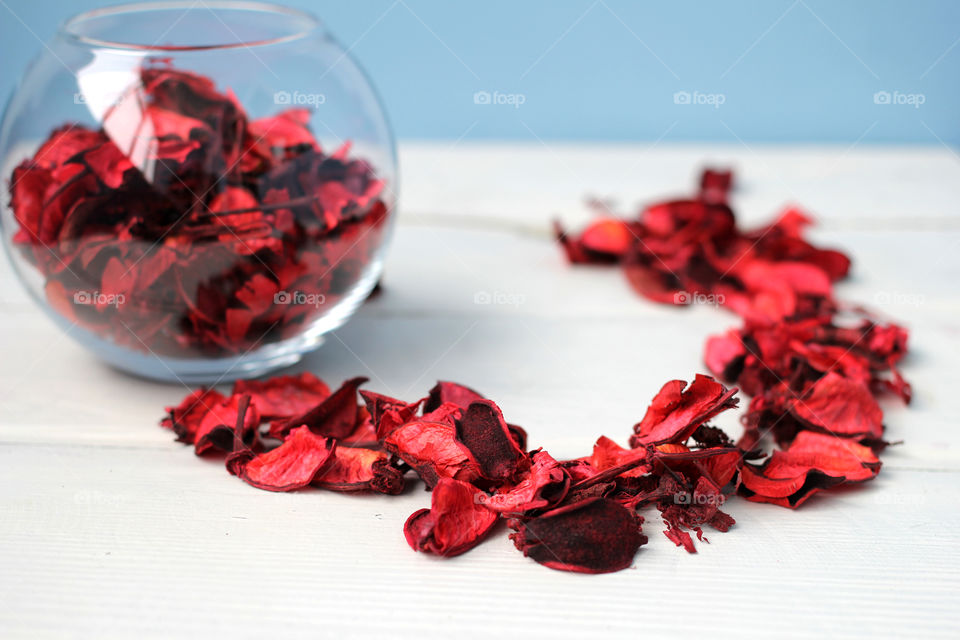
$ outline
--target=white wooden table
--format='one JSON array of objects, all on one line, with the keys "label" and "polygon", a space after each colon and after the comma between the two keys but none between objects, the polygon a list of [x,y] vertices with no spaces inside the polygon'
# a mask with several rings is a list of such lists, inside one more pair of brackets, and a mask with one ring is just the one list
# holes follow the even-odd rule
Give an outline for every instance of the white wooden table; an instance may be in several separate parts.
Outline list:
[{"label": "white wooden table", "polygon": [[[728,161],[739,170],[738,211],[746,223],[767,220],[787,201],[801,202],[821,220],[815,239],[848,250],[856,260],[852,279],[838,288],[841,296],[877,306],[911,328],[912,354],[903,368],[917,395],[910,409],[885,401],[889,439],[905,441],[884,453],[881,476],[862,487],[814,499],[798,511],[734,500],[728,505],[738,524],[689,556],[665,539],[657,512],[647,514],[649,541],[630,570],[597,577],[554,572],[520,556],[503,531],[467,555],[445,561],[410,551],[400,530],[407,515],[430,501],[419,489],[400,497],[342,495],[318,491],[282,495],[258,491],[228,475],[219,461],[200,460],[156,424],[164,406],[185,395],[183,386],[146,382],[112,371],[60,334],[31,304],[4,263],[0,290],[0,636],[326,636],[419,637],[698,636],[900,635],[957,637],[960,630],[960,455],[957,424],[960,413],[960,160],[947,148],[797,148],[492,145],[403,145],[402,212],[384,277],[385,291],[301,365],[334,384],[352,375],[369,375],[371,389],[413,399],[440,378],[462,381],[482,391],[558,458],[585,454],[600,433],[623,441],[663,381],[700,372],[704,337],[739,323],[735,316],[713,309],[660,307],[634,296],[616,270],[568,267],[549,236],[548,221],[558,214],[574,225],[588,218],[584,195],[615,196],[623,205],[688,191],[703,161]],[[474,304],[477,292],[499,293],[517,304]],[[735,415],[722,424],[736,429]]]}]

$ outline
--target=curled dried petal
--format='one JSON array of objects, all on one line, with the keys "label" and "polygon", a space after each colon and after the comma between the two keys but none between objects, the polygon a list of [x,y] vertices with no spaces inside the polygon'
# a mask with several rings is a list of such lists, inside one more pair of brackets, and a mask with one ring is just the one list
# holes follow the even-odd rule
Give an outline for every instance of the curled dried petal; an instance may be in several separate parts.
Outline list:
[{"label": "curled dried petal", "polygon": [[313,484],[325,488],[338,491],[360,491],[372,489],[382,493],[397,494],[401,492],[404,486],[402,473],[389,463],[388,455],[382,451],[356,447],[347,447],[337,446],[332,464],[314,478]]},{"label": "curled dried petal", "polygon": [[414,421],[405,424],[393,431],[383,442],[384,448],[400,458],[414,469],[429,487],[434,487],[441,478],[451,478],[468,482],[475,482],[481,478],[480,466],[469,450],[457,440],[455,427],[449,424],[421,421]]},{"label": "curled dried petal", "polygon": [[425,414],[435,410],[445,403],[450,403],[459,407],[465,408],[473,402],[479,401],[485,399],[482,395],[470,388],[460,384],[447,381],[439,381],[430,391],[427,399],[423,406],[423,410]]},{"label": "curled dried petal", "polygon": [[306,425],[316,434],[328,437],[346,438],[351,435],[361,422],[357,397],[359,387],[369,379],[364,377],[357,377],[344,382],[342,386],[317,405],[302,413],[279,423],[271,424],[270,435],[282,440],[290,430],[301,425]]},{"label": "curled dried petal", "polygon": [[881,464],[874,452],[869,448],[847,439],[809,431],[801,431],[787,450],[774,452],[771,458],[762,466],[747,465],[743,466],[741,491],[749,500],[770,503],[792,508],[799,506],[816,492],[847,482],[857,482],[872,479],[879,471]]},{"label": "curled dried petal", "polygon": [[282,418],[289,418],[297,414],[308,411],[318,405],[330,395],[330,389],[322,380],[307,372],[297,375],[287,375],[274,377],[267,380],[236,381],[233,388],[233,394],[249,394],[262,419],[269,421]]},{"label": "curled dried petal", "polygon": [[[256,406],[242,407],[243,399],[248,396],[235,395],[209,408],[202,418],[195,434],[195,454],[200,455],[216,450],[230,452],[253,446],[257,436],[257,429],[261,421]],[[238,417],[243,413],[243,427],[238,434]]]},{"label": "curled dried petal", "polygon": [[308,486],[334,462],[336,451],[336,440],[316,435],[306,427],[300,427],[291,431],[287,439],[276,448],[251,458],[238,466],[237,473],[246,483],[261,489],[280,492],[297,490]]},{"label": "curled dried petal", "polygon": [[738,400],[735,396],[737,389],[728,389],[708,376],[698,374],[695,379],[688,387],[684,381],[676,380],[666,383],[653,400],[642,421],[636,425],[630,443],[632,447],[670,443],[681,443],[687,440],[698,427],[722,411],[737,406]]},{"label": "curled dried petal", "polygon": [[515,484],[502,487],[492,496],[481,495],[481,503],[499,513],[523,514],[540,509],[544,509],[559,503],[565,498],[570,485],[570,476],[560,464],[546,452],[538,451],[531,456],[532,464],[522,476],[521,480]]},{"label": "curled dried petal", "polygon": [[404,533],[408,543],[414,550],[450,557],[464,553],[478,544],[491,530],[499,518],[498,514],[482,505],[479,499],[484,493],[470,484],[449,478],[441,478],[431,494],[431,508],[419,510],[410,516],[404,527]]},{"label": "curled dried petal", "polygon": [[177,436],[178,441],[188,444],[193,444],[203,418],[209,412],[211,408],[224,402],[226,398],[216,390],[200,388],[187,395],[177,407],[166,407],[168,416],[161,421],[161,425],[172,429]]}]

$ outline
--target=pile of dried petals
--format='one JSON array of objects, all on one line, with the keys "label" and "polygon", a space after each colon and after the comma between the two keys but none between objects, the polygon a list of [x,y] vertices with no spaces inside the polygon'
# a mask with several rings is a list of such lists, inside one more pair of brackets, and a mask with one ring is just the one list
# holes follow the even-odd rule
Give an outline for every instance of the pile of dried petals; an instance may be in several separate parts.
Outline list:
[{"label": "pile of dried petals", "polygon": [[[187,396],[162,422],[200,455],[221,451],[229,471],[257,488],[284,492],[311,486],[337,491],[367,490],[397,495],[414,474],[432,491],[430,508],[413,512],[403,530],[412,549],[444,556],[459,555],[481,542],[503,519],[518,550],[553,569],[590,573],[613,572],[630,566],[639,547],[647,542],[638,509],[655,505],[666,527],[664,535],[690,552],[697,551],[690,531],[703,541],[704,526],[726,532],[735,520],[720,509],[731,494],[794,508],[819,490],[872,478],[878,473],[883,426],[874,394],[890,390],[909,400],[909,388],[894,367],[905,351],[906,332],[865,319],[851,327],[841,324],[829,283],[845,274],[849,261],[841,254],[814,248],[799,235],[805,220],[795,211],[761,231],[740,233],[725,202],[730,175],[707,172],[699,198],[651,206],[635,221],[600,219],[576,238],[560,237],[574,262],[623,263],[633,284],[644,294],[661,301],[682,293],[729,296],[730,306],[746,317],[745,328],[709,340],[706,363],[717,376],[735,382],[754,397],[745,418],[746,432],[737,444],[709,421],[738,404],[737,390],[701,374],[691,382],[668,381],[656,395],[624,447],[602,436],[588,456],[558,461],[542,449],[527,450],[525,430],[506,421],[497,405],[472,389],[450,382],[439,382],[424,398],[409,402],[362,390],[363,378],[350,379],[334,392],[311,374],[235,383],[231,396],[203,388]],[[761,464],[763,436],[769,431],[783,447]]]},{"label": "pile of dried petals", "polygon": [[299,334],[308,324],[354,289],[381,244],[388,208],[380,196],[384,186],[367,162],[348,158],[349,144],[331,154],[323,151],[308,127],[310,111],[291,107],[268,118],[250,119],[232,91],[219,91],[208,77],[173,69],[162,61],[144,66],[136,83],[104,114],[98,130],[71,123],[54,130],[33,156],[15,168],[10,179],[11,207],[19,226],[12,240],[44,279],[46,299],[59,314],[107,340],[132,348],[175,357],[228,356]]},{"label": "pile of dried petals", "polygon": [[257,488],[273,491],[290,491],[312,486],[340,492],[371,491],[392,495],[401,494],[412,471],[432,491],[430,508],[412,513],[404,527],[405,538],[413,549],[445,556],[461,554],[481,542],[502,518],[514,532],[511,537],[522,552],[550,568],[591,573],[615,571],[630,566],[638,548],[647,541],[637,509],[651,504],[661,510],[668,538],[694,552],[690,529],[702,539],[704,524],[725,532],[735,521],[719,508],[735,488],[744,456],[721,431],[706,424],[713,416],[737,405],[736,392],[701,374],[689,385],[673,380],[657,394],[642,421],[635,426],[629,449],[601,436],[588,456],[559,462],[543,449],[527,450],[525,430],[506,421],[497,405],[470,388],[451,382],[439,382],[426,396],[411,403],[360,389],[366,378],[350,379],[333,392],[317,377],[307,373],[258,381],[237,381],[228,397],[214,390],[198,389],[170,408],[162,424],[174,430],[179,441],[193,445],[197,455],[224,454],[227,470]]},{"label": "pile of dried petals", "polygon": [[906,352],[907,332],[900,325],[882,323],[863,308],[842,304],[833,297],[833,283],[847,276],[851,260],[840,252],[813,246],[803,236],[811,220],[797,209],[788,209],[773,224],[747,232],[738,228],[727,198],[733,179],[731,171],[706,170],[702,173],[699,192],[694,198],[651,204],[630,220],[602,215],[575,237],[568,236],[558,224],[555,231],[571,263],[620,264],[634,290],[653,301],[683,305],[702,300],[728,308],[743,318],[743,327],[708,339],[704,361],[715,376],[738,386],[752,398],[743,420],[746,430],[737,444],[748,461],[760,459],[765,438],[770,434],[780,448],[762,463],[745,463],[740,471],[739,493],[751,500],[795,507],[816,492],[842,483],[873,479],[881,468],[877,454],[884,448],[882,414],[876,397],[889,392],[909,403],[912,392],[896,367]]}]

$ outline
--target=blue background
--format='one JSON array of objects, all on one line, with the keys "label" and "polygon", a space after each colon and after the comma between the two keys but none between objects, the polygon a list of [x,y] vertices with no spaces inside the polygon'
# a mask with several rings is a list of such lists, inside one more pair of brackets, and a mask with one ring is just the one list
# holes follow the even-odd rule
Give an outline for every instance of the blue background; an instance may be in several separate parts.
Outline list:
[{"label": "blue background", "polygon": [[[323,20],[337,39],[365,66],[385,101],[397,136],[410,139],[621,140],[627,141],[878,142],[935,144],[960,142],[960,1],[814,0],[631,2],[620,0],[489,0],[469,3],[438,0],[346,0],[337,2],[290,1],[283,4],[309,10]],[[110,3],[81,0],[0,0],[0,90],[5,100],[25,66],[63,19],[74,13]],[[474,103],[475,92],[522,95],[523,105]],[[923,104],[876,104],[873,96],[879,90],[902,96],[922,96]],[[676,104],[673,94],[686,91],[696,100],[723,104]]]}]

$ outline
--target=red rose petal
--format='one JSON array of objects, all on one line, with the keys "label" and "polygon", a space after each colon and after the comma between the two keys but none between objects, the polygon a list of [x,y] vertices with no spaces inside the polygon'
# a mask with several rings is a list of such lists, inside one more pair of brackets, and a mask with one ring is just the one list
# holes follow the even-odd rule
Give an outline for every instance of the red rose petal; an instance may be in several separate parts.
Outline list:
[{"label": "red rose petal", "polygon": [[873,478],[880,470],[880,461],[869,448],[847,439],[806,431],[799,433],[786,451],[775,451],[765,465],[758,467],[748,465],[743,468],[743,483],[740,492],[752,501],[767,502],[791,508],[797,507],[818,491],[846,482],[858,482]]},{"label": "red rose petal", "polygon": [[336,443],[334,439],[316,435],[306,427],[300,427],[291,431],[287,439],[273,450],[257,455],[241,466],[238,476],[252,486],[269,491],[291,491],[303,488],[309,485],[335,461]]},{"label": "red rose petal", "polygon": [[[244,396],[235,395],[209,407],[203,416],[194,434],[195,446],[195,454],[200,455],[216,450],[230,452],[236,450],[237,422],[240,414]],[[261,421],[255,405],[250,405],[245,411],[245,417],[240,440],[249,447],[256,438],[258,427]]]},{"label": "red rose petal", "polygon": [[520,461],[524,456],[524,452],[518,447],[497,405],[487,399],[470,403],[456,424],[456,439],[463,443],[480,465],[481,471],[486,478],[501,482],[513,477],[517,472]]},{"label": "red rose petal", "polygon": [[448,424],[420,421],[414,421],[405,424],[391,432],[383,442],[384,448],[396,455],[413,468],[429,487],[434,487],[441,478],[451,478],[467,482],[474,482],[481,477],[480,467],[468,448],[456,439],[456,427]]},{"label": "red rose petal", "polygon": [[561,465],[546,452],[539,451],[532,454],[530,467],[522,474],[522,478],[516,484],[503,486],[492,496],[482,495],[479,500],[487,507],[499,513],[521,514],[540,509],[544,509],[557,504],[565,498],[570,485],[570,476]]},{"label": "red rose petal", "polygon": [[631,566],[638,548],[647,541],[641,532],[641,525],[634,513],[612,500],[601,498],[594,498],[565,506],[527,520],[510,522],[517,532],[510,536],[519,550],[539,563],[554,569],[586,573],[603,573],[617,571]]},{"label": "red rose petal", "polygon": [[397,428],[413,419],[424,400],[420,400],[411,404],[380,394],[367,391],[360,391],[361,396],[365,402],[372,421],[377,440],[382,440]]},{"label": "red rose petal", "polygon": [[369,380],[365,377],[356,377],[344,382],[342,386],[314,407],[285,421],[271,425],[271,436],[283,439],[290,430],[301,425],[307,425],[315,434],[337,438],[347,438],[359,425],[359,406],[357,402],[357,395],[359,387]]},{"label": "red rose petal", "polygon": [[314,478],[313,484],[324,488],[339,491],[360,491],[373,489],[379,492],[395,495],[400,493],[404,488],[403,474],[390,464],[386,452],[363,448],[338,447],[331,465]]},{"label": "red rose petal", "polygon": [[808,393],[792,403],[791,412],[806,423],[834,435],[849,436],[868,436],[879,439],[883,436],[882,411],[867,387],[863,383],[846,378],[834,372],[830,372],[815,383]]},{"label": "red rose petal", "polygon": [[636,447],[674,442],[683,442],[702,424],[724,410],[737,406],[736,389],[729,390],[708,376],[698,374],[693,382],[687,387],[685,381],[675,380],[667,383],[654,398],[642,421],[634,427],[635,434],[631,438],[631,446]]},{"label": "red rose petal", "polygon": [[265,420],[272,420],[289,417],[309,411],[330,396],[329,387],[321,380],[312,374],[305,372],[298,375],[281,376],[262,381],[254,380],[249,381],[239,380],[234,383],[233,394],[249,394],[261,417]]},{"label": "red rose petal", "polygon": [[411,515],[404,526],[404,531],[408,544],[415,550],[449,557],[461,554],[476,546],[491,530],[500,516],[481,504],[479,499],[483,492],[467,483],[449,478],[441,478],[431,494],[431,508],[420,510]]},{"label": "red rose petal", "polygon": [[485,399],[482,395],[468,387],[455,383],[444,381],[440,381],[430,390],[427,400],[423,407],[424,413],[431,412],[438,408],[445,403],[450,403],[465,409],[471,403]]},{"label": "red rose petal", "polygon": [[194,444],[198,432],[203,419],[212,408],[220,405],[226,401],[225,397],[215,390],[201,388],[189,394],[175,407],[166,407],[167,417],[161,421],[161,425],[172,429],[176,434],[178,440],[187,444]]}]

